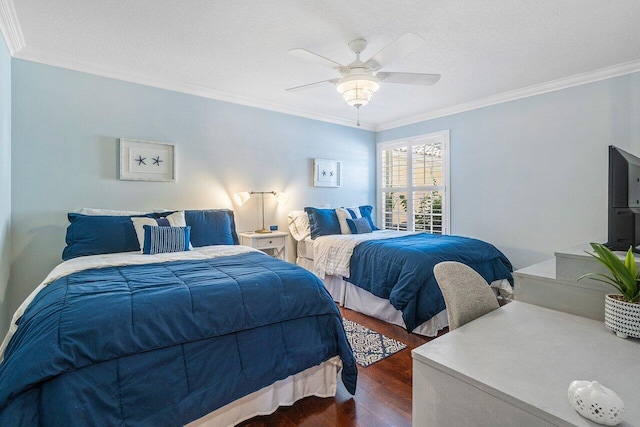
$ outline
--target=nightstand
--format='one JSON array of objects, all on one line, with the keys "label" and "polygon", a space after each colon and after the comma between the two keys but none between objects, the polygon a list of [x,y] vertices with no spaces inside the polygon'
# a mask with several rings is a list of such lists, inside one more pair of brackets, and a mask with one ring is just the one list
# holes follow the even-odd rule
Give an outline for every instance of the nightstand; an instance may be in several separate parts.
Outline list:
[{"label": "nightstand", "polygon": [[240,232],[239,235],[240,244],[260,250],[275,257],[286,261],[286,242],[288,233],[279,231],[274,231],[276,232],[262,234],[253,232]]}]

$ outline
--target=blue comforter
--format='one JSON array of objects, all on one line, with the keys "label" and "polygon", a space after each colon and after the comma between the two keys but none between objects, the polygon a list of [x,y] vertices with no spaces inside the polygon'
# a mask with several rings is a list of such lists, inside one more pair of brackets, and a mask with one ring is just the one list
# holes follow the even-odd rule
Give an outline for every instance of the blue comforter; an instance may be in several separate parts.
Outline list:
[{"label": "blue comforter", "polygon": [[7,348],[0,370],[0,426],[35,425],[122,425],[167,426],[182,425],[243,396],[339,354],[343,362],[342,380],[351,393],[355,392],[357,368],[341,322],[341,315],[320,280],[305,270],[259,252],[203,260],[181,261],[86,270],[56,280],[41,291],[20,319],[18,329]]},{"label": "blue comforter", "polygon": [[457,236],[444,236],[423,233],[396,238],[366,241],[359,244],[355,247],[350,263],[350,276],[346,280],[382,298],[389,299],[391,304],[403,313],[403,319],[409,332],[445,308],[444,299],[433,274],[433,266],[442,261],[457,261],[468,265],[478,272],[488,283],[500,279],[508,279],[512,281],[512,267],[510,261],[497,249],[491,244],[475,239]]}]

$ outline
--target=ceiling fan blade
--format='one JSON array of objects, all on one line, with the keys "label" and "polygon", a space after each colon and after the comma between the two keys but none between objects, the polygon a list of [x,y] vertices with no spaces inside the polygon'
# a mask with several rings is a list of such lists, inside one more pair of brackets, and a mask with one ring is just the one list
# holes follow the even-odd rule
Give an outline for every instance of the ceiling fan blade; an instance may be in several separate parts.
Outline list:
[{"label": "ceiling fan blade", "polygon": [[325,66],[331,68],[338,70],[343,69],[344,66],[332,60],[307,50],[305,49],[298,48],[289,50],[289,53],[300,58],[315,62]]},{"label": "ceiling fan blade", "polygon": [[326,80],[303,85],[286,89],[286,91],[291,92],[307,89],[318,86],[328,83],[336,84],[340,81],[339,77],[334,79]]},{"label": "ceiling fan blade", "polygon": [[411,73],[397,72],[380,72],[376,74],[377,78],[387,83],[409,84],[430,86],[436,84],[439,80],[441,76],[440,74]]},{"label": "ceiling fan blade", "polygon": [[379,69],[389,64],[395,60],[405,55],[424,44],[425,40],[416,34],[412,33],[405,33],[378,52],[367,61],[365,62],[365,66],[374,71]]}]

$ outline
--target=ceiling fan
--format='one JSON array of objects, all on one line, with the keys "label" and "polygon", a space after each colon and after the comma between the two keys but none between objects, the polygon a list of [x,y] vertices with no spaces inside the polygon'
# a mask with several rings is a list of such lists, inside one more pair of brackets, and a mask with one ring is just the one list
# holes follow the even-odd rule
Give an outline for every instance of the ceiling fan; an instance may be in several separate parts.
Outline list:
[{"label": "ceiling fan", "polygon": [[341,77],[303,85],[286,89],[291,92],[307,89],[329,83],[336,85],[338,91],[349,106],[355,106],[358,110],[358,127],[359,125],[359,108],[367,104],[371,99],[373,95],[379,88],[381,82],[403,84],[424,85],[428,86],[436,84],[441,76],[437,74],[392,72],[377,72],[381,69],[397,59],[407,54],[426,42],[423,38],[413,33],[405,33],[378,52],[365,62],[361,61],[360,56],[367,46],[367,41],[363,39],[355,39],[347,44],[356,55],[355,61],[345,66],[334,61],[305,49],[298,48],[288,51],[294,55],[312,61],[336,70],[343,76]]}]

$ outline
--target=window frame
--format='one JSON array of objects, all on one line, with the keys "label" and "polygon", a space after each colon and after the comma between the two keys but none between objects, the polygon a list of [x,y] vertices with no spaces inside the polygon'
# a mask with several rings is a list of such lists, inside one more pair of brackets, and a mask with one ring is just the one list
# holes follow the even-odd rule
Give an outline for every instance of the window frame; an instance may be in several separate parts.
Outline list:
[{"label": "window frame", "polygon": [[[407,147],[407,187],[392,187],[393,191],[404,192],[407,196],[407,213],[413,212],[413,191],[441,191],[443,195],[442,207],[443,211],[442,224],[442,235],[450,234],[450,205],[451,197],[450,174],[450,130],[445,130],[436,132],[388,141],[378,142],[376,146],[376,212],[377,222],[383,230],[385,224],[383,215],[384,209],[384,202],[383,194],[389,187],[383,187],[382,164],[381,154],[383,150],[403,147]],[[442,186],[417,185],[413,185],[412,168],[412,152],[411,147],[427,143],[436,140],[442,144],[442,157],[443,161],[442,168]],[[407,230],[415,230],[414,215],[407,215]]]}]

